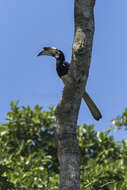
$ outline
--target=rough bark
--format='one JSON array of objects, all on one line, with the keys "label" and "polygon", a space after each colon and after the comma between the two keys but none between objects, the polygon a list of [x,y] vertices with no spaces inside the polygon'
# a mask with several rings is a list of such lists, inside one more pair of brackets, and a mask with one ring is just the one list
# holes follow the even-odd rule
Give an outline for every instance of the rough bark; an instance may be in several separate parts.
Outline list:
[{"label": "rough bark", "polygon": [[70,69],[67,80],[68,80],[64,87],[61,100],[56,109],[56,119],[57,123],[56,134],[57,144],[58,158],[60,166],[60,190],[80,190],[80,154],[79,150],[76,130],[78,115],[82,97],[87,80],[89,72],[90,62],[92,49],[92,45],[94,30],[94,16],[93,12],[95,0],[75,0],[74,12],[75,26],[74,40],[73,44],[72,53],[72,60]]}]

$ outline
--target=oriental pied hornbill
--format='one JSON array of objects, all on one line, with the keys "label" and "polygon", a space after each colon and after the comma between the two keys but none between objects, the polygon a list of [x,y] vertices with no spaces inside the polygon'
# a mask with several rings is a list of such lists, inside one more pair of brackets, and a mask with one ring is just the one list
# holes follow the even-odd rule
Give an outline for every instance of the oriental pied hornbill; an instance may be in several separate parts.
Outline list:
[{"label": "oriental pied hornbill", "polygon": [[[63,83],[66,77],[64,76],[68,74],[70,64],[65,61],[65,57],[62,51],[61,51],[54,47],[44,47],[42,51],[38,54],[38,56],[45,55],[54,57],[56,60],[56,69],[58,76],[62,79]],[[95,120],[99,120],[102,116],[99,110],[96,105],[90,97],[86,91],[84,91],[83,98],[87,105],[89,109]]]}]

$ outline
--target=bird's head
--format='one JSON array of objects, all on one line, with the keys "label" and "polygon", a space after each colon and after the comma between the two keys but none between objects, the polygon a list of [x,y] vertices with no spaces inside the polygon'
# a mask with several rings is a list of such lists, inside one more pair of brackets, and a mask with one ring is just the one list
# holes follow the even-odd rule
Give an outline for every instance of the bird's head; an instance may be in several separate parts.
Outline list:
[{"label": "bird's head", "polygon": [[64,61],[65,59],[63,52],[54,47],[44,47],[43,50],[36,56],[40,56],[45,55],[54,57],[56,60]]}]

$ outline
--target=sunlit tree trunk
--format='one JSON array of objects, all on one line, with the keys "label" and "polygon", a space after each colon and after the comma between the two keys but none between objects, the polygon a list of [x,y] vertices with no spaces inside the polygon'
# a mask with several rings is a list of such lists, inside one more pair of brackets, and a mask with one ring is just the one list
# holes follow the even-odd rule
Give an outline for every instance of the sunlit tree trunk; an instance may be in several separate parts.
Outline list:
[{"label": "sunlit tree trunk", "polygon": [[72,55],[72,60],[70,70],[68,76],[68,81],[65,85],[63,90],[62,97],[56,109],[56,118],[57,122],[56,135],[57,142],[58,158],[60,166],[60,190],[80,190],[80,154],[78,144],[76,129],[78,116],[81,100],[88,77],[90,64],[92,48],[92,44],[94,31],[94,16],[93,11],[95,3],[95,0],[75,0],[74,5],[74,13],[75,29],[73,46]]}]

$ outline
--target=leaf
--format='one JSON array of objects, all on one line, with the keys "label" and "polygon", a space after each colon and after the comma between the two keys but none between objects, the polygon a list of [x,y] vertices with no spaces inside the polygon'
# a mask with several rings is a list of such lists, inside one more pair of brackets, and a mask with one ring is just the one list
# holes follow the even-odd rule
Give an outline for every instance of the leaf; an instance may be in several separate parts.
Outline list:
[{"label": "leaf", "polygon": [[0,135],[6,134],[8,131],[8,126],[6,125],[1,125],[0,123]]}]

